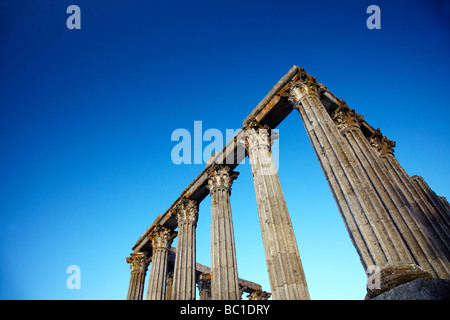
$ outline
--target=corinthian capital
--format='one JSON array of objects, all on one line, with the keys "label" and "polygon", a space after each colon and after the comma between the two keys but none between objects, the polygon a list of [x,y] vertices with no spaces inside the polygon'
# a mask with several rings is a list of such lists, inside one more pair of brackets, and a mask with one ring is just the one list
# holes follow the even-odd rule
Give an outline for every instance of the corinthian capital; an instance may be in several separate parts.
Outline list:
[{"label": "corinthian capital", "polygon": [[142,273],[142,274],[146,273],[150,260],[148,256],[147,252],[137,252],[135,253],[131,253],[130,257],[126,258],[127,263],[130,263],[131,272]]},{"label": "corinthian capital", "polygon": [[214,164],[208,171],[208,183],[207,187],[211,192],[214,188],[221,187],[226,189],[231,190],[231,186],[233,182],[237,177],[239,173],[230,170],[230,167],[222,165]]},{"label": "corinthian capital", "polygon": [[326,87],[318,82],[315,77],[311,77],[303,68],[300,68],[299,74],[297,78],[290,82],[290,93],[292,98],[290,100],[296,104],[299,102],[295,101],[304,97],[311,94],[316,95]]},{"label": "corinthian capital", "polygon": [[152,241],[152,244],[153,250],[162,249],[169,249],[172,243],[174,238],[177,236],[177,232],[174,231],[170,229],[166,228],[161,225],[157,225],[148,235],[148,239]]},{"label": "corinthian capital", "polygon": [[210,291],[211,289],[211,274],[209,273],[201,273],[198,278],[198,282],[197,282],[199,290],[199,291],[208,290]]},{"label": "corinthian capital", "polygon": [[331,113],[331,117],[334,122],[340,131],[342,131],[347,128],[356,127],[360,127],[361,124],[364,118],[363,116],[356,113],[354,109],[350,109],[347,105],[345,101],[341,101],[336,109]]},{"label": "corinthian capital", "polygon": [[245,146],[249,151],[258,146],[263,146],[269,148],[271,147],[273,140],[278,138],[277,133],[272,131],[268,125],[263,126],[258,123],[255,123],[246,130],[244,140]]},{"label": "corinthian capital", "polygon": [[379,155],[389,155],[389,154],[393,155],[394,153],[394,148],[396,144],[395,141],[390,140],[383,136],[380,130],[381,129],[377,129],[370,137],[368,137],[369,144],[376,150]]},{"label": "corinthian capital", "polygon": [[197,201],[183,198],[185,199],[180,200],[177,204],[173,210],[173,214],[174,214],[177,220],[178,225],[181,225],[185,223],[189,223],[196,224],[198,217],[198,205]]}]

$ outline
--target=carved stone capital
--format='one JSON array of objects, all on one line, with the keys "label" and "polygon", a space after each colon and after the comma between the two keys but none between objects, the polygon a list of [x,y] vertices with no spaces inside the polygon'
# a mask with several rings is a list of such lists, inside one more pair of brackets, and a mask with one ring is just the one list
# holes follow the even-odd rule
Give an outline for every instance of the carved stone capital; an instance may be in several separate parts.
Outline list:
[{"label": "carved stone capital", "polygon": [[211,290],[211,274],[209,273],[201,273],[198,278],[198,285],[199,291],[206,290]]},{"label": "carved stone capital", "polygon": [[177,236],[177,232],[164,227],[162,225],[158,225],[148,234],[148,239],[152,241],[152,246],[154,251],[159,249],[163,249],[168,250],[170,247],[173,241],[173,239]]},{"label": "carved stone capital", "polygon": [[263,126],[258,123],[249,127],[245,132],[244,142],[246,147],[249,152],[255,147],[261,146],[266,147],[270,150],[273,140],[277,139],[278,137],[277,133],[272,131],[268,125]]},{"label": "carved stone capital", "polygon": [[[316,95],[325,88],[325,87],[320,84],[315,78],[306,73],[304,69],[300,67],[300,72],[297,78],[290,82],[290,90],[291,96],[297,96],[299,95],[301,99],[306,96],[311,94]],[[291,101],[295,102],[295,98]]]},{"label": "carved stone capital", "polygon": [[345,101],[341,101],[336,109],[331,113],[331,117],[338,129],[342,132],[346,129],[354,127],[359,128],[364,119],[363,116],[356,113],[355,110],[348,107]]},{"label": "carved stone capital", "polygon": [[257,289],[247,296],[249,300],[268,300],[269,298],[272,294],[265,291],[260,290],[262,289]]},{"label": "carved stone capital", "polygon": [[198,205],[197,201],[188,199],[183,199],[179,202],[178,202],[172,212],[172,214],[176,217],[178,225],[181,225],[185,223],[190,223],[195,225],[197,223],[198,215]]},{"label": "carved stone capital", "polygon": [[394,148],[396,144],[395,141],[390,140],[383,136],[380,130],[381,129],[377,129],[371,136],[367,138],[369,143],[377,152],[380,156],[387,155],[393,155],[394,153]]},{"label": "carved stone capital", "polygon": [[222,165],[214,164],[208,171],[208,183],[207,188],[212,192],[215,188],[219,188],[219,187],[231,190],[231,186],[234,180],[238,177],[239,173],[230,170],[230,167]]},{"label": "carved stone capital", "polygon": [[200,300],[211,300],[211,274],[209,273],[201,273],[198,278],[197,285],[198,285]]},{"label": "carved stone capital", "polygon": [[136,253],[131,253],[130,257],[126,258],[127,263],[131,263],[130,264],[131,273],[138,273],[145,274],[147,270],[150,260],[150,259],[147,252],[134,252]]}]

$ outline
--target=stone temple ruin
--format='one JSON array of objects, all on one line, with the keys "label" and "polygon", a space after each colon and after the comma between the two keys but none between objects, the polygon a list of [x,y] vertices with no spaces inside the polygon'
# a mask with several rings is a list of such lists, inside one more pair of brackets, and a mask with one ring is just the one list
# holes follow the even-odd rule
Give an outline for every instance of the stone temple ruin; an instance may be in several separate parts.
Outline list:
[{"label": "stone temple ruin", "polygon": [[[167,210],[157,217],[132,248],[133,253],[126,259],[132,269],[127,299],[142,300],[147,269],[150,265],[146,298],[152,300],[195,300],[197,283],[201,300],[239,300],[245,291],[249,299],[262,300],[271,297],[276,300],[309,299],[308,288],[289,214],[271,151],[272,142],[276,137],[272,132],[294,109],[298,111],[333,195],[351,240],[358,253],[364,270],[372,270],[378,278],[378,286],[370,286],[368,281],[366,299],[371,299],[418,279],[430,280],[443,279],[447,286],[450,278],[449,248],[450,220],[450,205],[444,197],[437,196],[422,177],[408,175],[394,155],[395,142],[386,138],[379,129],[374,129],[357,113],[301,68],[293,66],[244,120],[242,128],[226,145],[221,152],[214,154],[203,171],[191,182]],[[250,159],[261,231],[268,271],[271,293],[262,290],[261,285],[238,278],[230,198],[231,185],[238,175],[234,170],[246,156]],[[196,226],[199,204],[207,195],[211,195],[211,268],[196,263]],[[174,237],[178,237],[177,248],[170,247]]]}]

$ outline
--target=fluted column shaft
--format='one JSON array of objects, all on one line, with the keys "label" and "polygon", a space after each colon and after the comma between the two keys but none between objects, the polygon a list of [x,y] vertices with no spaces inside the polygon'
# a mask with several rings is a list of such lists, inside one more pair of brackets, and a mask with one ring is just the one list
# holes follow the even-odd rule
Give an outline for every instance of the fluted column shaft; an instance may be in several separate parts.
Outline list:
[{"label": "fluted column shaft", "polygon": [[167,273],[166,290],[166,296],[165,300],[173,300],[173,280],[174,274],[173,270],[169,270]]},{"label": "fluted column shaft", "polygon": [[239,300],[239,293],[237,269],[235,245],[230,200],[231,184],[238,174],[237,172],[230,171],[229,166],[215,165],[209,170],[208,187],[211,197],[211,296],[212,300]]},{"label": "fluted column shaft", "polygon": [[310,88],[308,83],[292,83],[291,92],[294,106],[299,112],[306,130],[320,163],[352,241],[360,257],[364,268],[373,265],[384,266],[390,260],[399,258],[390,240],[384,232],[377,232],[375,225],[380,219],[373,219],[369,214],[377,212],[368,194],[369,189],[358,178],[361,172],[353,159],[348,156],[351,152],[320,101],[315,90]]},{"label": "fluted column shaft", "polygon": [[428,277],[429,275],[417,266],[415,261],[404,241],[396,225],[390,216],[378,193],[348,142],[344,138],[319,99],[318,92],[321,88],[317,81],[302,70],[297,79],[291,83],[291,100],[300,113],[305,127],[322,167],[350,236],[360,257],[364,268],[375,265],[381,269],[381,285],[387,284],[383,275],[389,274],[390,280],[394,274],[397,281],[396,286],[407,278],[418,277]]},{"label": "fluted column shaft", "polygon": [[446,198],[447,197],[442,196],[438,196],[438,197],[441,201],[442,202],[447,213],[447,217],[448,216],[450,215],[450,204]]},{"label": "fluted column shaft", "polygon": [[416,221],[419,230],[412,229],[415,236],[422,246],[425,254],[428,260],[434,269],[438,277],[448,279],[450,276],[450,258],[449,247],[450,243],[449,234],[444,221],[440,220],[433,206],[431,206],[421,193],[417,190],[409,176],[400,164],[393,154],[379,151],[380,155],[390,175],[398,188],[401,192],[405,199],[411,207],[413,213],[413,217]]},{"label": "fluted column shaft", "polygon": [[407,200],[418,214],[418,217],[422,223],[427,229],[428,233],[432,235],[435,240],[437,246],[447,255],[448,255],[450,240],[448,227],[448,223],[440,218],[434,207],[433,207],[415,185],[405,170],[400,164],[398,160],[392,154],[389,153],[380,155],[383,160],[388,171],[397,183]]},{"label": "fluted column shaft", "polygon": [[394,228],[390,234],[395,240],[396,248],[406,248],[405,253],[410,253],[412,257],[412,262],[417,264],[435,277],[439,275],[443,276],[447,276],[445,265],[441,260],[430,238],[423,229],[423,225],[417,218],[417,214],[406,200],[405,202],[399,185],[391,177],[387,171],[383,162],[369,142],[363,134],[360,127],[361,116],[347,106],[345,102],[341,102],[338,107],[331,116],[337,125],[345,139],[348,143],[355,157],[364,169],[365,174],[370,186],[375,190],[379,198],[380,202],[379,212],[381,212],[384,219],[388,218]]},{"label": "fluted column shaft", "polygon": [[447,209],[445,204],[436,194],[429,186],[423,178],[423,177],[416,175],[410,177],[415,184],[417,188],[435,209],[436,214],[437,215],[433,217],[439,221],[443,221],[448,228],[450,221],[450,213]]},{"label": "fluted column shaft", "polygon": [[131,275],[127,296],[126,300],[142,300],[143,296],[144,287],[145,279],[146,274],[149,263],[149,259],[147,256],[147,252],[139,252],[135,253],[132,253],[131,256],[126,259],[127,263],[130,263]]},{"label": "fluted column shaft", "polygon": [[271,135],[267,128],[259,128],[255,127],[246,131],[246,144],[251,165],[258,211],[265,254],[273,300],[302,300],[309,299],[309,294],[304,272],[293,228],[271,151]]},{"label": "fluted column shaft", "polygon": [[178,225],[177,249],[176,252],[172,293],[172,300],[195,300],[195,278],[196,256],[196,227],[198,216],[198,207],[197,202],[193,200],[183,199],[175,208],[175,213]]},{"label": "fluted column shaft", "polygon": [[148,237],[152,242],[153,252],[152,261],[150,269],[149,281],[147,293],[147,300],[166,300],[167,265],[168,255],[171,244],[177,233],[158,224],[153,230]]}]

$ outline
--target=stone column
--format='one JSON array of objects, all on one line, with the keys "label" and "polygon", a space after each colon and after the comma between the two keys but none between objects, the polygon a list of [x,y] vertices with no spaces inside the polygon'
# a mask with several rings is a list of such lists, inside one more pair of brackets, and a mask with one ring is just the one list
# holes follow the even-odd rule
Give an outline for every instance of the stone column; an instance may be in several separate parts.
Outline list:
[{"label": "stone column", "polygon": [[235,246],[230,200],[231,187],[233,180],[237,178],[238,173],[230,170],[229,166],[217,165],[211,167],[208,172],[208,187],[211,197],[211,296],[213,300],[239,300],[239,293],[237,269]]},{"label": "stone column", "polygon": [[246,131],[245,139],[251,165],[257,204],[263,242],[265,250],[266,261],[269,275],[270,284],[274,300],[304,300],[310,298],[293,228],[271,151],[271,145],[272,135],[267,127],[263,127],[256,125]]},{"label": "stone column", "polygon": [[433,217],[438,221],[442,221],[447,228],[447,231],[450,224],[450,211],[447,210],[445,203],[441,201],[434,191],[430,188],[426,181],[421,176],[415,175],[411,177],[411,178],[420,193],[427,199],[430,204],[434,207],[436,215]]},{"label": "stone column", "polygon": [[[395,249],[391,255],[383,250],[381,235],[375,232],[374,223],[369,223],[368,213],[375,211],[366,190],[359,179],[361,169],[357,167],[354,160],[348,156],[351,151],[321,103],[317,94],[318,86],[313,78],[309,77],[306,73],[302,73],[297,81],[291,84],[291,100],[301,116],[303,123],[320,163],[352,241],[361,259],[364,269],[372,265],[385,265],[388,261],[388,257],[394,255]],[[387,243],[393,246],[388,239]]]},{"label": "stone column", "polygon": [[395,157],[393,153],[392,147],[387,146],[389,140],[382,136],[380,131],[378,129],[372,136],[368,138],[370,143],[377,151],[380,156],[383,160],[387,169],[390,173],[393,179],[397,181],[400,188],[408,201],[419,214],[420,218],[424,224],[430,226],[430,231],[436,234],[443,242],[448,244],[450,240],[449,223],[440,217],[438,213],[425,196],[419,189],[399,162]]},{"label": "stone column", "polygon": [[438,197],[442,202],[443,203],[445,208],[448,215],[450,215],[450,204],[446,198],[447,197],[442,196],[438,196]]},{"label": "stone column", "polygon": [[419,242],[421,243],[429,261],[434,268],[438,277],[443,278],[449,278],[450,256],[449,250],[450,238],[444,222],[439,219],[435,210],[417,189],[414,185],[411,179],[394,155],[394,150],[395,142],[388,139],[378,130],[367,138],[370,144],[382,160],[396,188],[404,198],[406,203],[410,206],[413,218],[419,230],[411,229]]},{"label": "stone column", "polygon": [[142,300],[143,296],[145,277],[148,267],[150,260],[148,257],[147,252],[135,252],[126,258],[127,263],[130,263],[131,273],[131,277],[129,285],[129,289],[127,295],[127,300]]},{"label": "stone column", "polygon": [[[374,190],[379,199],[380,206],[378,211],[383,220],[389,221],[388,227],[392,228],[388,231],[391,238],[395,240],[395,245],[403,261],[408,261],[410,253],[411,257],[410,262],[417,264],[428,272],[434,277],[439,276],[448,276],[445,265],[441,259],[441,254],[437,252],[432,241],[417,216],[417,213],[408,202],[404,199],[401,191],[401,187],[389,174],[383,162],[377,153],[376,149],[373,148],[362,132],[360,127],[363,117],[348,107],[343,100],[331,115],[341,133],[351,148],[353,154],[364,169],[364,178],[366,178],[370,187]],[[391,149],[395,143],[384,138]]]},{"label": "stone column", "polygon": [[200,300],[211,300],[211,274],[207,273],[202,273],[201,275],[200,273],[198,280],[199,296]]},{"label": "stone column", "polygon": [[153,253],[147,292],[147,300],[165,300],[166,298],[167,266],[168,253],[171,245],[177,233],[158,224],[150,233],[148,237],[152,242]]},{"label": "stone column", "polygon": [[174,273],[172,300],[194,300],[196,295],[195,288],[196,254],[196,227],[198,216],[198,207],[197,202],[193,200],[184,199],[179,202],[174,211],[178,225],[177,249],[176,251]]},{"label": "stone column", "polygon": [[[375,265],[382,269],[390,265],[391,274],[399,274],[397,278],[402,280],[401,273],[407,269],[409,275],[416,273],[419,277],[423,272],[415,272],[421,268],[401,268],[402,265],[414,265],[415,261],[405,244],[397,228],[387,213],[381,200],[368,179],[364,169],[359,162],[350,146],[341,133],[320,101],[317,91],[322,89],[319,83],[302,69],[296,80],[291,82],[291,100],[301,116],[304,125],[319,160],[351,239],[361,259],[362,263],[367,273],[367,267]],[[381,279],[381,287],[385,281]]]}]

